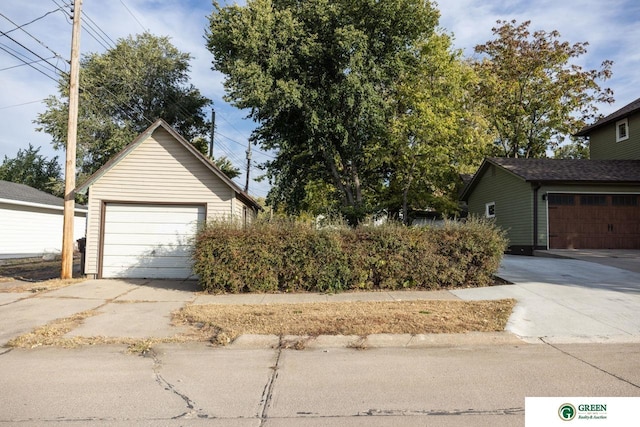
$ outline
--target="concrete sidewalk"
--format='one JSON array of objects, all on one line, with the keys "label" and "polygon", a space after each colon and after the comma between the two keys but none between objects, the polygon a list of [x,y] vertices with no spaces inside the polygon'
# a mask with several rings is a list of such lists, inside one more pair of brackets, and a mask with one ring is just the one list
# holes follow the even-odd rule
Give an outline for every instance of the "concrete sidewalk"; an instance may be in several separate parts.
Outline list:
[{"label": "concrete sidewalk", "polygon": [[[488,334],[401,336],[368,337],[368,345],[404,347],[459,343],[496,342],[510,342],[519,337],[529,342],[578,343],[610,342],[625,343],[640,343],[640,274],[630,271],[579,260],[512,256],[505,256],[498,275],[514,284],[510,285],[431,292],[427,291],[364,292],[331,295],[321,294],[272,294],[206,295],[199,292],[196,282],[147,280],[89,280],[56,290],[38,293],[0,293],[0,347],[12,338],[28,332],[51,321],[88,310],[96,312],[66,336],[126,338],[167,338],[186,331],[171,324],[171,313],[187,304],[256,304],[343,301],[382,301],[448,299],[481,300],[515,298],[518,302],[507,326],[508,333]],[[279,337],[240,337],[238,344],[244,347],[272,345]],[[348,337],[318,337],[315,342],[330,347],[351,345]]]},{"label": "concrete sidewalk", "polygon": [[[71,337],[135,338],[171,338],[187,330],[171,324],[171,313],[188,304],[259,304],[346,301],[382,301],[459,299],[449,291],[434,291],[363,292],[338,294],[265,294],[209,295],[199,292],[196,282],[160,280],[98,280],[89,280],[60,289],[36,294],[30,293],[0,293],[0,346],[4,345],[12,338],[26,333],[51,321],[89,310],[95,314],[85,318],[82,324],[65,335]],[[369,337],[367,345],[371,347],[416,347],[441,344],[446,345],[456,342],[471,344],[480,342],[501,343],[518,341],[510,333],[468,334],[463,336],[452,334],[443,334],[436,336],[385,335]],[[280,338],[276,336],[245,336],[238,339],[236,345],[243,348],[277,346]],[[316,337],[308,345],[313,346],[341,347],[349,345],[360,337]]]}]

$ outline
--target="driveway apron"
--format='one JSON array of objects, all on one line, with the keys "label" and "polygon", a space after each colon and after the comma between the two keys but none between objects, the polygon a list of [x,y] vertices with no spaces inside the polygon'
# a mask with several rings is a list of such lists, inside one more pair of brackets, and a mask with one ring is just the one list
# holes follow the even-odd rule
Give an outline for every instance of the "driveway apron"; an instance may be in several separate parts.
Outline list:
[{"label": "driveway apron", "polygon": [[515,298],[518,302],[507,326],[507,330],[530,342],[542,341],[556,343],[604,342],[640,342],[640,273],[580,260],[530,257],[506,255],[497,275],[514,284],[472,289],[466,289],[451,291],[463,300],[486,300],[502,298]]}]

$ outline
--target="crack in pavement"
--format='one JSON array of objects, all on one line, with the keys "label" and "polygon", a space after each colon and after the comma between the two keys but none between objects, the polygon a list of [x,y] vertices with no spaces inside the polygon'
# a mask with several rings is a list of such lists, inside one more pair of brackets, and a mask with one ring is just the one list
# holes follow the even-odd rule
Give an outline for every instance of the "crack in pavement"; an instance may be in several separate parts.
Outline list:
[{"label": "crack in pavement", "polygon": [[515,415],[524,414],[525,409],[522,407],[517,407],[515,408],[508,408],[484,410],[471,409],[461,410],[395,410],[393,409],[389,410],[371,409],[365,412],[360,412],[354,416],[439,416],[475,415]]},{"label": "crack in pavement", "polygon": [[198,418],[204,419],[213,418],[208,415],[203,413],[201,408],[196,408],[196,402],[191,399],[185,394],[178,391],[176,387],[161,375],[160,371],[162,364],[160,358],[156,352],[152,349],[150,350],[144,353],[142,357],[150,357],[153,361],[153,370],[155,377],[155,381],[164,389],[176,395],[184,401],[188,410],[172,418],[173,419]]},{"label": "crack in pavement", "polygon": [[4,349],[4,351],[0,352],[0,356],[4,355],[12,351],[14,349],[12,348],[7,348],[9,349]]},{"label": "crack in pavement", "polygon": [[545,340],[545,337],[541,337],[540,339],[543,343],[552,348],[570,357],[591,367],[599,371],[617,379],[628,384],[632,386],[640,389],[640,385],[626,379],[618,375],[608,371],[598,366],[568,352]]},{"label": "crack in pavement", "polygon": [[267,420],[268,416],[268,410],[271,404],[273,393],[274,385],[277,378],[278,374],[280,359],[282,354],[283,348],[282,342],[283,338],[281,336],[280,341],[280,345],[278,346],[276,358],[275,365],[271,367],[272,372],[263,391],[263,395],[260,404],[262,405],[262,409],[259,415],[261,421],[260,423],[260,427],[264,426]]}]

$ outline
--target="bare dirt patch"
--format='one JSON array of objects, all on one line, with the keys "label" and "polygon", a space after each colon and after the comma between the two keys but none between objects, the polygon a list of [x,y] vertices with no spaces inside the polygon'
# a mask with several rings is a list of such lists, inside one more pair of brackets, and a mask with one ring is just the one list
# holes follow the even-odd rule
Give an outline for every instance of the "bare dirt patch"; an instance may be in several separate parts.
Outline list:
[{"label": "bare dirt patch", "polygon": [[431,300],[387,302],[354,302],[236,305],[189,305],[174,313],[174,322],[193,326],[204,339],[220,344],[225,344],[244,334],[292,335],[303,336],[336,335],[407,334],[485,332],[503,331],[516,300],[483,301]]},{"label": "bare dirt patch", "polygon": [[76,257],[73,264],[73,279],[60,280],[61,266],[61,260],[23,259],[3,260],[0,266],[0,292],[38,292],[56,289],[62,287],[84,280],[80,273],[80,258]]}]

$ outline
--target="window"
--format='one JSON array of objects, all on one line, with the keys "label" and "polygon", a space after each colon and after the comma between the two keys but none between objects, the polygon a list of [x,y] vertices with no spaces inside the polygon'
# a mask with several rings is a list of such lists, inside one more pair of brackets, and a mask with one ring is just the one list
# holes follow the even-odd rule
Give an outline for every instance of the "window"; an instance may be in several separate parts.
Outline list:
[{"label": "window", "polygon": [[548,201],[549,205],[553,205],[558,206],[556,205],[570,206],[575,204],[575,196],[568,194],[548,194]]},{"label": "window", "polygon": [[626,140],[629,138],[629,134],[628,119],[626,118],[617,122],[616,123],[616,142],[618,142]]},{"label": "window", "polygon": [[601,206],[606,206],[607,204],[607,197],[604,195],[582,195],[580,198],[580,205]]},{"label": "window", "polygon": [[491,203],[486,203],[485,208],[485,216],[488,218],[494,218],[495,216],[495,202],[489,202]]},{"label": "window", "polygon": [[638,206],[638,197],[635,195],[613,195],[612,198],[612,205],[615,206]]}]

